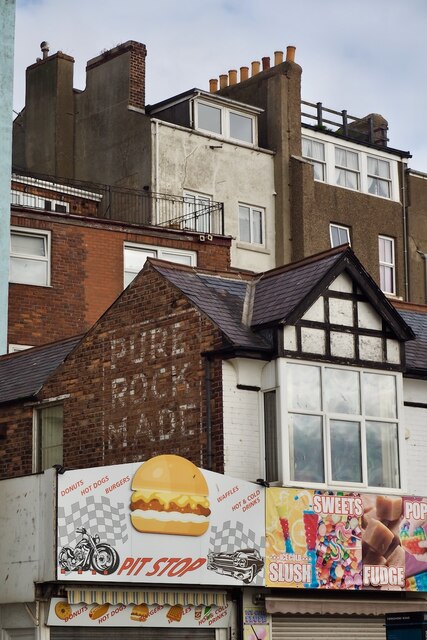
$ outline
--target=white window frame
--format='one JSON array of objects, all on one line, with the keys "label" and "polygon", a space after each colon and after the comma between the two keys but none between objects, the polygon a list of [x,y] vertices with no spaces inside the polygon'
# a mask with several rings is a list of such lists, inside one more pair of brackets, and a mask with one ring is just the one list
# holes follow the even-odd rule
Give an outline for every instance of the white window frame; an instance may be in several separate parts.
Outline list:
[{"label": "white window frame", "polygon": [[[33,448],[32,457],[33,473],[39,473],[44,470],[43,459],[43,441],[42,436],[41,413],[44,410],[64,406],[55,402],[55,404],[45,404],[34,408],[33,413]],[[63,420],[62,422],[61,428],[62,444],[61,442],[62,454],[61,459],[55,464],[63,464],[64,441]]]},{"label": "white window frame", "polygon": [[[394,238],[387,236],[383,235],[379,235],[378,238],[379,263],[380,283],[380,287],[383,293],[394,296],[396,295],[396,275],[395,252],[395,242]],[[380,259],[381,253],[381,242],[389,242],[391,247],[392,258],[392,262],[383,261]],[[392,291],[388,291],[385,287],[385,282],[384,278],[382,274],[383,269],[387,269],[391,270],[392,276]]]},{"label": "white window frame", "polygon": [[[350,227],[344,225],[340,225],[335,223],[330,223],[329,227],[331,248],[333,248],[347,244],[351,245],[350,231]],[[345,232],[346,238],[347,238],[345,242],[341,242],[338,244],[334,244],[333,239],[333,235],[332,233],[333,229],[337,229],[341,236],[341,232]]]},{"label": "white window frame", "polygon": [[10,244],[10,260],[15,259],[20,260],[27,260],[36,262],[42,262],[47,264],[46,273],[46,281],[42,283],[32,283],[9,279],[11,283],[28,285],[29,286],[38,286],[49,287],[51,283],[51,232],[47,230],[43,230],[24,227],[18,227],[12,226],[10,230],[10,236],[14,235],[43,237],[46,256],[40,256],[15,252],[12,252],[12,248]]},{"label": "white window frame", "polygon": [[[247,246],[264,248],[266,245],[266,213],[265,208],[253,205],[247,203],[239,202],[238,205],[238,241],[239,245],[245,245]],[[249,240],[245,240],[241,238],[240,218],[240,207],[249,209],[249,230],[250,238]],[[261,215],[261,228],[262,242],[260,243],[252,241],[253,235],[252,231],[253,227],[253,217],[255,212],[260,213]]]},{"label": "white window frame", "polygon": [[[359,187],[357,191],[368,195],[375,198],[380,198],[383,200],[400,202],[400,197],[398,167],[398,160],[393,156],[382,151],[372,150],[347,140],[337,143],[337,139],[317,131],[311,130],[303,133],[303,138],[324,144],[325,154],[325,183],[340,188],[356,191],[352,188],[336,184],[335,175],[336,170],[335,155],[335,147],[357,153],[359,160]],[[387,197],[369,192],[369,178],[378,178],[385,181],[387,179],[374,175],[368,171],[368,158],[386,162],[389,166],[389,187],[390,195]],[[303,156],[309,162],[313,161],[310,158]],[[345,166],[342,170],[348,170]]]},{"label": "white window frame", "polygon": [[[391,174],[390,161],[368,154],[367,157],[367,172],[368,190],[370,195],[374,195],[378,197],[382,197],[387,199],[391,199],[392,187]],[[381,176],[375,173],[369,171],[369,160],[373,160],[379,163],[387,164],[388,168],[388,177]],[[387,184],[388,196],[384,196],[378,193],[372,193],[369,189],[369,180],[373,180],[376,185],[382,183]]]},{"label": "white window frame", "polygon": [[[231,107],[226,106],[222,104],[201,99],[196,99],[194,102],[194,125],[196,130],[202,131],[216,137],[226,140],[230,140],[239,144],[252,147],[257,145],[257,119],[256,115]],[[203,128],[199,126],[198,105],[202,105],[220,110],[221,133],[220,133]],[[250,141],[240,139],[231,136],[230,118],[230,114],[235,114],[247,118],[251,121],[251,134],[252,140]]]},{"label": "white window frame", "polygon": [[[361,191],[360,154],[353,149],[349,149],[340,145],[335,145],[335,182],[336,186],[341,186],[341,187],[355,191]],[[347,158],[345,164],[340,164],[337,162],[336,153],[338,151],[344,152],[346,156],[351,154],[357,158],[357,169],[352,168],[347,165]],[[343,171],[346,176],[349,175],[356,177],[356,187],[352,187],[347,185],[342,185],[338,183],[338,172]]]},{"label": "white window frame", "polygon": [[203,233],[210,233],[209,226],[209,219],[201,215],[196,221],[196,225],[191,225],[191,206],[198,205],[203,206],[203,204],[208,202],[212,205],[212,196],[204,193],[188,190],[183,191],[184,203],[184,217],[187,218],[183,220],[182,228]]},{"label": "white window frame", "polygon": [[33,345],[29,345],[17,344],[10,343],[8,346],[8,353],[14,353],[22,351],[29,349],[33,347]]},{"label": "white window frame", "polygon": [[[188,251],[167,247],[162,247],[125,241],[123,249],[123,267],[124,287],[127,287],[138,274],[140,270],[136,271],[132,269],[126,269],[126,249],[137,250],[144,252],[152,252],[156,255],[149,256],[177,263],[182,264],[184,263],[178,259],[183,257],[188,258],[189,266],[197,266],[197,253],[194,251]],[[126,282],[126,274],[134,274],[132,279],[128,282]],[[142,264],[141,269],[144,268]]]},{"label": "white window frame", "polygon": [[[312,164],[314,168],[314,178],[316,181],[325,182],[327,181],[327,169],[326,156],[325,143],[321,141],[302,135],[302,157]],[[304,142],[311,143],[311,145],[314,142],[323,146],[323,160],[316,158],[312,155],[304,153]],[[322,178],[316,176],[316,169],[318,166],[321,170]]]},{"label": "white window frame", "polygon": [[[404,468],[402,461],[402,454],[404,450],[403,417],[403,405],[402,374],[383,370],[349,367],[328,363],[322,363],[306,360],[302,361],[282,358],[279,363],[280,386],[278,390],[280,401],[277,405],[278,409],[277,428],[279,441],[277,449],[279,457],[278,462],[279,474],[282,469],[282,484],[292,486],[319,489],[332,489],[336,491],[338,487],[346,490],[379,493],[403,493],[405,485]],[[327,368],[358,372],[360,377],[363,373],[376,373],[394,378],[396,391],[396,418],[380,418],[365,415],[362,385],[360,389],[361,397],[361,414],[357,416],[352,414],[328,414],[324,409],[323,400],[325,390],[322,386],[322,411],[296,411],[289,407],[286,384],[287,364],[307,365],[317,367],[323,371]],[[323,457],[325,482],[321,483],[294,480],[291,476],[290,457],[290,439],[289,414],[297,413],[322,417]],[[368,484],[367,465],[366,433],[365,425],[370,421],[393,424],[397,424],[398,450],[398,464],[400,487],[376,487]],[[331,480],[331,457],[329,436],[330,432],[329,428],[330,420],[344,420],[349,422],[361,420],[362,483],[348,483]]]}]

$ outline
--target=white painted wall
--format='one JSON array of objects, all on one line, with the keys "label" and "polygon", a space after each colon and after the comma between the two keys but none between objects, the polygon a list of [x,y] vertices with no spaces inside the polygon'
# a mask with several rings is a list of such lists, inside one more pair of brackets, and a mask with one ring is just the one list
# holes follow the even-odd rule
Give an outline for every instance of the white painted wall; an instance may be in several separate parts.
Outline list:
[{"label": "white painted wall", "polygon": [[[261,464],[261,454],[260,409],[261,397],[259,392],[243,390],[237,388],[239,378],[237,369],[229,362],[224,361],[223,366],[223,412],[224,434],[224,474],[249,481],[253,481],[262,477]],[[259,375],[251,377],[251,382],[245,384],[259,385]]]},{"label": "white painted wall", "polygon": [[[408,494],[427,496],[427,408],[423,408],[404,406],[404,419],[405,447],[402,461],[405,473],[405,484],[404,491]],[[414,402],[427,404],[427,381],[415,380],[404,378],[403,385],[403,390],[404,402]]]},{"label": "white painted wall", "polygon": [[56,470],[50,469],[43,473],[0,481],[0,597],[0,604],[30,602],[34,601],[34,582],[55,580],[56,520]]},{"label": "white painted wall", "polygon": [[[211,196],[212,200],[224,203],[225,226],[225,234],[233,237],[231,260],[232,266],[257,271],[267,270],[275,266],[275,242],[274,215],[275,199],[273,154],[268,151],[219,140],[200,133],[158,121],[152,123],[154,140],[153,147],[153,189],[158,192],[182,195],[186,190]],[[266,240],[265,247],[243,245],[238,242],[238,202],[248,205],[265,208],[266,221],[265,226]]]}]

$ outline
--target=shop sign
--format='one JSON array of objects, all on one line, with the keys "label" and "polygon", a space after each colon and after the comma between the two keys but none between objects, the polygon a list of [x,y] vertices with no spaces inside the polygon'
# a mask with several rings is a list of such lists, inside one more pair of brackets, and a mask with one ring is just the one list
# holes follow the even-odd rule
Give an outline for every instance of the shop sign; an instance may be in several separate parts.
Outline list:
[{"label": "shop sign", "polygon": [[169,604],[141,604],[133,605],[115,604],[84,604],[70,605],[66,600],[59,598],[52,598],[50,605],[47,622],[48,626],[89,627],[136,627],[140,628],[153,627],[184,628],[225,628],[229,626],[231,613],[231,603],[221,606],[217,606]]},{"label": "shop sign", "polygon": [[242,585],[247,584],[262,586],[264,582],[265,535],[265,494],[262,486],[200,469],[186,459],[173,455],[162,455],[140,463],[67,471],[58,477],[58,540],[57,577],[62,581],[182,584]]},{"label": "shop sign", "polygon": [[340,492],[329,492],[284,488],[268,488],[266,494],[266,586],[315,589],[378,590],[427,591],[427,499],[414,497],[390,496]]}]

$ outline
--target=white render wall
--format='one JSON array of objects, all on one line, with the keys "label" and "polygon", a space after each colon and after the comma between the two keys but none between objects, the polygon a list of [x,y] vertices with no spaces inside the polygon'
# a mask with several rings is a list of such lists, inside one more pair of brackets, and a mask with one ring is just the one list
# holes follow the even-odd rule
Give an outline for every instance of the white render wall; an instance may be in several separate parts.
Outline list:
[{"label": "white render wall", "polygon": [[55,570],[56,562],[55,556],[56,542],[56,470],[50,469],[43,473],[0,481],[0,501],[1,505],[0,520],[0,604],[33,602],[35,595],[35,582],[51,581],[56,578]]},{"label": "white render wall", "polygon": [[[274,220],[275,213],[274,158],[272,152],[225,141],[194,131],[159,121],[153,121],[152,127],[153,139],[153,189],[158,192],[182,196],[184,191],[198,192],[210,196],[214,202],[224,202],[225,234],[233,237],[231,256],[231,266],[258,271],[263,271],[275,267],[275,243]],[[238,243],[238,203],[265,208],[265,231],[266,237],[265,248]]]},{"label": "white render wall", "polygon": [[[228,362],[223,362],[223,413],[224,435],[224,474],[249,481],[254,481],[262,477],[261,462],[260,408],[261,398],[260,393],[256,391],[250,391],[237,388],[238,380],[238,373],[233,365]],[[253,380],[251,384],[256,385],[259,381]]]},{"label": "white render wall", "polygon": [[404,378],[403,385],[403,390],[404,402],[409,402],[425,404],[426,408],[406,406],[404,408],[404,418],[403,427],[405,435],[405,447],[402,461],[405,475],[404,476],[405,484],[404,489],[405,493],[423,496],[427,496],[427,385],[427,381]]}]

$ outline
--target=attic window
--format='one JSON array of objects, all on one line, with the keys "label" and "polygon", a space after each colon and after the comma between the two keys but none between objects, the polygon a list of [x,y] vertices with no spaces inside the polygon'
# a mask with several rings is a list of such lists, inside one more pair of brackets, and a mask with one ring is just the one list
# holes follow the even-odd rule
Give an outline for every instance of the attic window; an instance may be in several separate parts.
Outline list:
[{"label": "attic window", "polygon": [[212,104],[198,99],[195,103],[195,128],[199,130],[211,133],[217,136],[251,145],[256,143],[256,118],[255,116],[221,104]]}]

